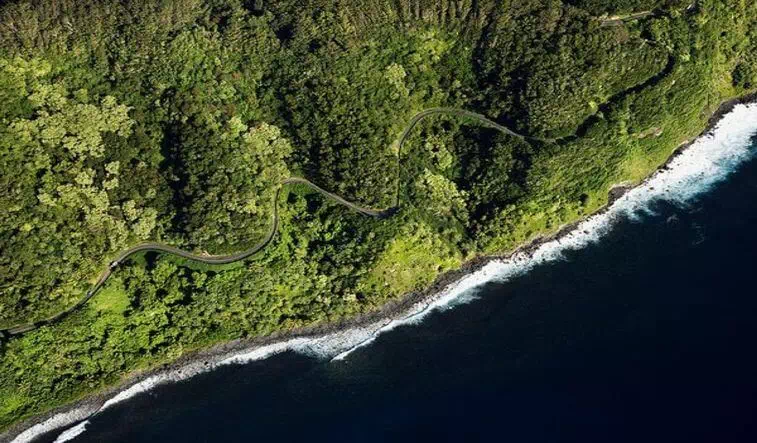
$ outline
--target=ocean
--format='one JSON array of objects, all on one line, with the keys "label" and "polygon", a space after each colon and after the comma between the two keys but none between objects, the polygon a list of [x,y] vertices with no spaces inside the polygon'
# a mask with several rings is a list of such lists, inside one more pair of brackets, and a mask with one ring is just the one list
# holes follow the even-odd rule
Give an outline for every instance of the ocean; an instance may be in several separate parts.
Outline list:
[{"label": "ocean", "polygon": [[70,430],[44,433],[36,441],[112,442],[321,441],[399,442],[438,441],[589,442],[726,442],[757,441],[757,289],[757,235],[757,139],[757,106],[738,106],[714,131],[672,162],[670,171],[629,192],[609,211],[582,224],[573,235],[542,246],[534,255],[491,264],[406,318],[328,346],[297,341],[272,351],[239,357],[186,380],[149,386],[108,405],[86,422]]}]

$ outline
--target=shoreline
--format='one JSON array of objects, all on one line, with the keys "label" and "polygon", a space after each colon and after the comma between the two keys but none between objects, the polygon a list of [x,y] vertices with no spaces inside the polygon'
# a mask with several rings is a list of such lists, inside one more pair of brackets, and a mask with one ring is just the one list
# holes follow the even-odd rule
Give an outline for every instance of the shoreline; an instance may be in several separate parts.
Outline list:
[{"label": "shoreline", "polygon": [[[619,185],[611,187],[607,204],[596,211],[561,227],[554,232],[537,237],[507,253],[495,255],[478,256],[464,263],[458,269],[441,274],[425,290],[408,294],[386,303],[374,311],[334,322],[274,333],[268,336],[249,339],[239,339],[198,350],[191,350],[173,362],[150,369],[135,371],[124,376],[118,384],[69,404],[19,422],[0,434],[0,441],[9,441],[23,436],[33,438],[87,419],[93,414],[137,393],[163,383],[180,381],[227,364],[242,363],[246,360],[258,359],[301,347],[305,344],[338,337],[352,330],[373,330],[368,338],[353,346],[345,354],[371,341],[375,335],[394,322],[407,320],[434,307],[434,302],[442,299],[447,291],[470,275],[481,270],[490,263],[510,259],[520,255],[531,257],[544,244],[561,239],[576,231],[578,226],[590,218],[605,214],[622,197],[630,191],[646,184],[661,171],[670,170],[670,164],[698,140],[712,132],[724,115],[732,111],[737,105],[757,102],[757,92],[723,102],[710,117],[704,130],[696,137],[683,143],[673,151],[666,161],[636,185]],[[421,310],[413,310],[420,305]]]},{"label": "shoreline", "polygon": [[[303,185],[329,199],[363,215],[380,219],[392,216],[400,207],[400,196],[401,188],[398,181],[397,193],[393,205],[383,209],[361,206],[357,203],[349,201],[338,195],[324,189],[304,177],[291,176],[278,182],[272,201],[272,220],[271,227],[263,238],[252,246],[242,251],[219,255],[200,254],[161,242],[144,242],[130,247],[117,253],[93,285],[80,300],[73,305],[49,317],[26,323],[21,323],[0,329],[0,338],[17,336],[57,322],[84,306],[101,290],[118,266],[134,255],[146,252],[154,252],[176,256],[195,262],[214,265],[222,265],[238,262],[250,257],[267,247],[274,238],[279,228],[278,204],[281,191],[284,185]],[[433,107],[417,113],[409,121],[397,141],[398,151],[397,161],[401,164],[402,147],[417,124],[429,116],[448,114],[475,120],[483,125],[522,140],[555,141],[520,134],[477,113],[457,108]]]}]

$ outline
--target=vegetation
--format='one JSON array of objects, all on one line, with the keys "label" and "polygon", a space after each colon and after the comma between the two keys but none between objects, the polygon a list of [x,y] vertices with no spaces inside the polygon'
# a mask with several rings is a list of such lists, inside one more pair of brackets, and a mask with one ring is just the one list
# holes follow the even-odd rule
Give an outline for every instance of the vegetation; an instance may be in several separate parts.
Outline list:
[{"label": "vegetation", "polygon": [[[698,134],[720,101],[757,90],[757,5],[753,2],[638,0],[325,1],[148,0],[17,0],[0,8],[0,328],[42,319],[77,302],[117,251],[149,239],[201,252],[224,253],[244,249],[265,235],[277,182],[289,176],[304,176],[326,189],[367,206],[390,206],[400,183],[402,211],[380,221],[356,214],[298,186],[281,192],[279,234],[271,245],[244,263],[220,267],[201,266],[149,253],[121,267],[92,301],[58,323],[3,342],[0,352],[0,428],[111,385],[134,370],[153,367],[213,343],[327,322],[376,309],[391,298],[426,287],[437,275],[478,254],[503,252],[601,207],[612,183],[640,180],[665,160],[680,143]],[[525,142],[459,118],[441,116],[420,122],[400,154],[395,142],[411,115],[435,105],[471,109],[527,134],[560,139],[555,143]],[[603,27],[602,16],[647,11],[655,14]]]}]

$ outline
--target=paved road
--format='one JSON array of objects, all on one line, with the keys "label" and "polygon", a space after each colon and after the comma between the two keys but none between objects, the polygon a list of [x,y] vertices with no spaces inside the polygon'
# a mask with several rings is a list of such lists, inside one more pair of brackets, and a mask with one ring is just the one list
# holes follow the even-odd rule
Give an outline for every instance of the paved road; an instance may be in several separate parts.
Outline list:
[{"label": "paved road", "polygon": [[641,11],[643,12],[632,13],[621,15],[611,16],[601,20],[600,26],[618,26],[623,24],[624,22],[631,21],[643,18],[650,16],[655,15],[655,11]]},{"label": "paved road", "polygon": [[[600,19],[600,26],[604,27],[607,26],[620,26],[626,22],[640,19],[652,16],[658,17],[668,13],[660,9],[655,10],[648,10],[624,14],[611,16]],[[698,7],[698,0],[694,0],[685,7],[674,10],[682,13],[692,13],[697,11]]]},{"label": "paved road", "polygon": [[[213,265],[228,264],[243,260],[262,250],[271,242],[278,230],[279,223],[278,204],[280,194],[284,186],[291,184],[305,185],[327,198],[364,215],[377,218],[387,218],[399,211],[400,199],[400,179],[396,180],[398,184],[394,205],[384,209],[374,209],[356,204],[324,189],[304,178],[298,177],[291,177],[280,182],[274,196],[271,226],[264,238],[255,245],[245,250],[227,255],[200,255],[165,244],[152,242],[139,244],[121,252],[110,262],[97,281],[77,303],[51,317],[34,322],[15,326],[0,331],[0,338],[19,335],[57,321],[86,304],[104,285],[118,266],[134,255],[143,252],[154,252],[170,254],[201,263]],[[450,115],[474,120],[483,126],[489,127],[523,140],[535,140],[552,143],[554,139],[543,139],[522,135],[479,114],[461,109],[437,107],[421,111],[410,120],[398,140],[398,161],[401,161],[402,148],[416,125],[425,118],[436,115]]]}]

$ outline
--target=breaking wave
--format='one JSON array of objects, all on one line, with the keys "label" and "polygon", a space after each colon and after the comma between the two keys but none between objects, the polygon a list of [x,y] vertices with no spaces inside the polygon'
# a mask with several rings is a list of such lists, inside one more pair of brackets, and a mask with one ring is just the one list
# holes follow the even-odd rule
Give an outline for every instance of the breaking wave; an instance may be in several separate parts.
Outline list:
[{"label": "breaking wave", "polygon": [[197,374],[230,364],[241,364],[264,359],[283,352],[292,351],[319,358],[340,361],[346,359],[351,353],[372,343],[378,336],[399,326],[417,323],[433,311],[450,308],[475,298],[475,288],[492,281],[502,282],[523,274],[540,264],[562,259],[565,252],[582,248],[601,239],[619,217],[635,218],[638,214],[649,212],[652,203],[662,200],[684,205],[725,178],[740,164],[752,156],[752,139],[757,133],[757,104],[737,106],[723,117],[713,130],[698,139],[689,147],[670,161],[667,168],[658,171],[641,185],[630,190],[612,204],[606,211],[587,218],[566,234],[541,244],[534,251],[517,253],[506,259],[491,261],[480,269],[456,281],[437,294],[413,305],[401,315],[362,326],[354,327],[317,337],[297,337],[235,353],[210,362],[195,362],[178,369],[152,376],[129,387],[97,407],[84,407],[56,415],[43,422],[31,427],[16,437],[14,443],[30,442],[36,437],[62,427],[79,423],[60,434],[56,442],[66,442],[85,432],[89,417],[162,384],[188,379]]}]

